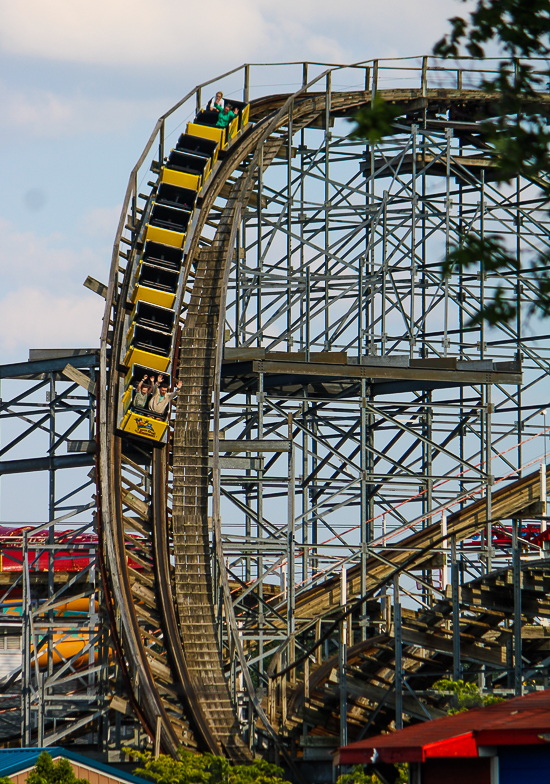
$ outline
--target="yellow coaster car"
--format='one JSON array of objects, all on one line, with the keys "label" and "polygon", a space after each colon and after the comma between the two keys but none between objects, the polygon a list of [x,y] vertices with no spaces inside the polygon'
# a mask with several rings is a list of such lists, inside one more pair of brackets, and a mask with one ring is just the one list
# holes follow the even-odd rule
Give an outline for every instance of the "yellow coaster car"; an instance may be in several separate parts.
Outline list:
[{"label": "yellow coaster car", "polygon": [[130,367],[136,364],[146,366],[160,372],[165,373],[170,365],[170,357],[152,353],[131,346],[124,359],[124,365]]},{"label": "yellow coaster car", "polygon": [[124,417],[120,427],[125,432],[155,441],[161,441],[166,431],[168,425],[166,421],[161,420],[134,412],[129,410]]}]

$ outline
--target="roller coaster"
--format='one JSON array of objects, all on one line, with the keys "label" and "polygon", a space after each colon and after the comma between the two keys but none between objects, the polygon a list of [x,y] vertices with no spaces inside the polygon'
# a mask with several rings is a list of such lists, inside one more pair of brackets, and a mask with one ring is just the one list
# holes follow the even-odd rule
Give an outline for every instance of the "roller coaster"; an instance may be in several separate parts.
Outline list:
[{"label": "roller coaster", "polygon": [[[526,334],[522,321],[536,293],[529,271],[497,276],[484,269],[440,279],[437,268],[444,251],[467,230],[482,237],[497,232],[524,256],[548,245],[548,222],[539,183],[518,178],[513,188],[499,185],[494,151],[485,139],[482,126],[496,111],[480,83],[492,64],[424,58],[331,67],[308,63],[242,67],[196,88],[159,119],[130,177],[114,246],[108,284],[89,278],[85,284],[106,300],[94,397],[98,568],[109,653],[103,659],[112,671],[102,706],[83,728],[114,712],[140,727],[136,740],[175,756],[181,746],[244,761],[259,753],[283,760],[290,768],[324,763],[337,745],[365,734],[442,714],[446,702],[431,686],[442,675],[475,678],[482,688],[511,693],[542,686],[548,676],[548,604],[546,430],[548,335]],[[379,95],[399,109],[392,133],[376,145],[350,137],[349,119]],[[474,318],[498,286],[518,307],[518,324],[489,329]],[[205,109],[205,94],[221,87],[237,114],[226,129],[217,126],[218,115]],[[180,391],[160,414],[148,402],[156,389],[165,396],[176,381]],[[294,90],[265,96],[261,83],[267,71]],[[147,399],[136,397],[144,375],[156,382]],[[540,92],[531,108],[547,107],[550,95]]]}]

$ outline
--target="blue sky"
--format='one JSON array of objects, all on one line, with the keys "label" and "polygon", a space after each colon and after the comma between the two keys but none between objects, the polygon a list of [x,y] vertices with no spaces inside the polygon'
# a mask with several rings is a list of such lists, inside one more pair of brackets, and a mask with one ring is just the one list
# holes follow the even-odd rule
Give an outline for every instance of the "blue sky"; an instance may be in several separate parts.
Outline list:
[{"label": "blue sky", "polygon": [[[26,360],[29,348],[98,345],[103,302],[81,286],[87,275],[106,280],[116,223],[128,176],[158,116],[197,84],[244,62],[270,62],[306,59],[345,63],[374,58],[425,54],[447,28],[446,19],[465,8],[455,0],[339,0],[280,0],[275,4],[266,0],[211,0],[203,4],[181,0],[0,0],[0,158],[3,186],[0,190],[0,362]],[[285,90],[276,84],[265,92]]]}]

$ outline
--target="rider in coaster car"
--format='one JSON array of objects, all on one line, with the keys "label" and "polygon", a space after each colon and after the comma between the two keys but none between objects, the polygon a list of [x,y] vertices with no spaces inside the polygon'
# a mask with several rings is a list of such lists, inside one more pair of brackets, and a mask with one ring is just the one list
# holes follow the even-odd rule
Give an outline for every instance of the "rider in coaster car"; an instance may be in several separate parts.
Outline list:
[{"label": "rider in coaster car", "polygon": [[154,378],[149,379],[148,375],[144,375],[143,379],[138,384],[134,396],[133,405],[140,408],[146,408],[148,398],[152,390],[152,385]]},{"label": "rider in coaster car", "polygon": [[168,392],[168,386],[162,374],[159,374],[156,382],[153,388],[153,392],[148,405],[150,410],[155,414],[159,416],[164,416],[169,402],[177,396],[182,386],[182,381],[180,380],[176,383],[176,387],[172,392]]},{"label": "rider in coaster car", "polygon": [[227,128],[233,119],[237,116],[238,112],[238,108],[232,109],[229,104],[225,104],[223,111],[219,113],[217,122],[216,123],[216,127]]},{"label": "rider in coaster car", "polygon": [[223,94],[221,91],[218,91],[215,96],[211,99],[207,105],[207,111],[215,111],[219,112],[223,111],[224,107],[224,103]]}]

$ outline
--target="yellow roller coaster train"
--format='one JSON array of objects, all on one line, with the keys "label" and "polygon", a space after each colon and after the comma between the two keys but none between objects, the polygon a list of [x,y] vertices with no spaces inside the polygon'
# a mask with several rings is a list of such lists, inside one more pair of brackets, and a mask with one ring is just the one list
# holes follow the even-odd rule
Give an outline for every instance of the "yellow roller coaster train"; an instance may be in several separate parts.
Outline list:
[{"label": "yellow roller coaster train", "polygon": [[159,373],[163,375],[163,383],[170,384],[177,333],[176,303],[179,297],[184,245],[188,227],[192,221],[198,196],[211,174],[219,154],[248,123],[250,105],[234,101],[233,105],[241,111],[225,129],[216,127],[218,112],[203,110],[189,123],[160,169],[143,223],[143,235],[138,242],[143,251],[135,257],[135,266],[129,299],[131,308],[130,325],[127,331],[124,355],[120,360],[128,371],[120,391],[119,426],[127,435],[154,442],[166,442],[168,409],[164,416],[155,415],[147,408],[136,404],[136,391],[139,381],[145,376],[157,377]]}]

